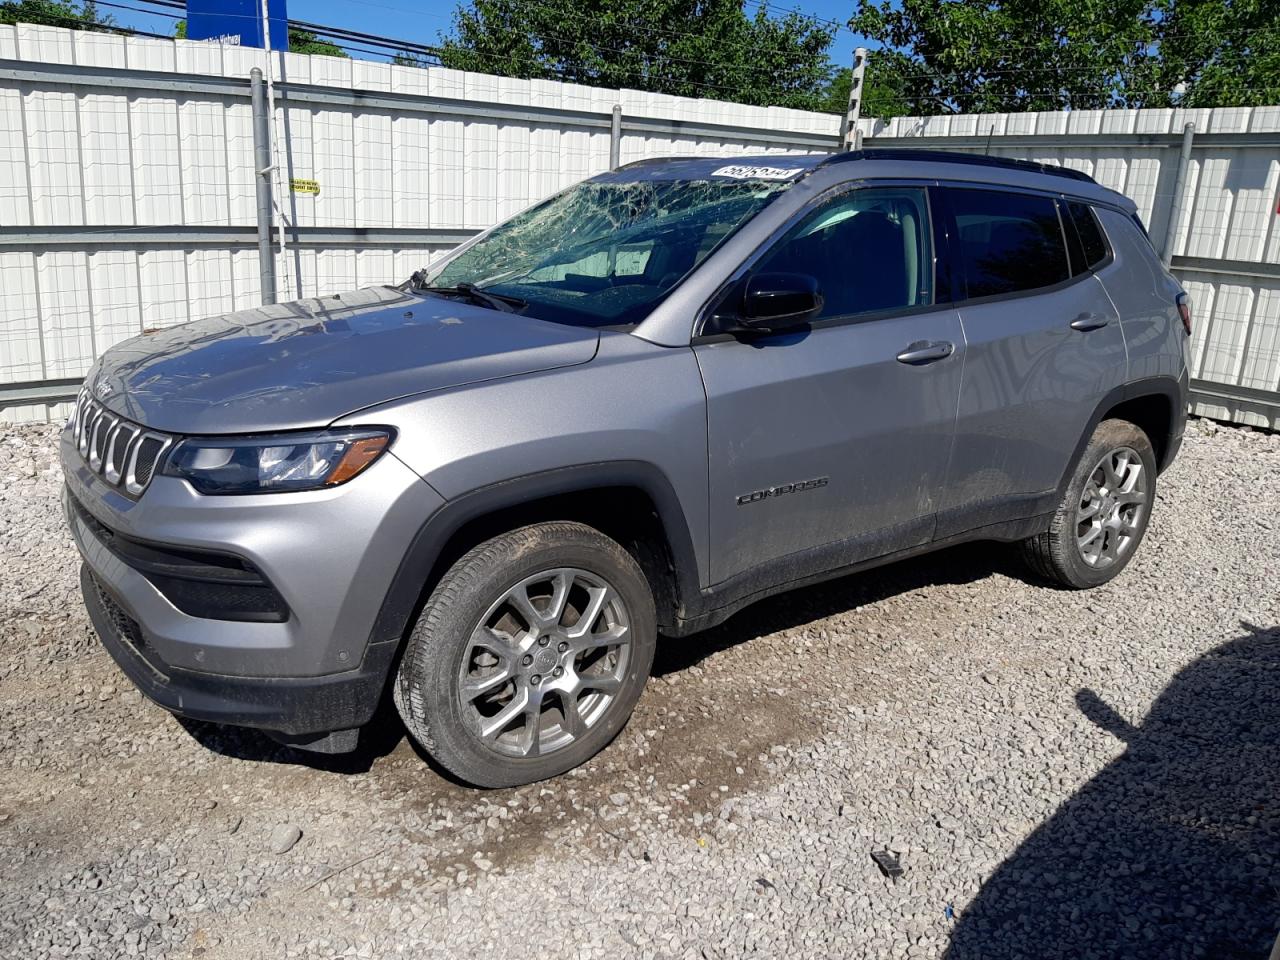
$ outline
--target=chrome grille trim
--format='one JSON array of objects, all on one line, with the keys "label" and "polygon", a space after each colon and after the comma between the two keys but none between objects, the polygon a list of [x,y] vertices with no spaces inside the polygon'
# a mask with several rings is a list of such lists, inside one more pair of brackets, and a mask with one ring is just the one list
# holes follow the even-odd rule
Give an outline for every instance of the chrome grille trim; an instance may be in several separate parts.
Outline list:
[{"label": "chrome grille trim", "polygon": [[[174,443],[174,437],[147,429],[109,411],[89,394],[88,389],[82,389],[75,402],[69,424],[72,442],[90,469],[111,485],[119,488],[132,497],[140,496],[146,489],[165,455]],[[144,470],[140,479],[137,468],[140,451],[146,440],[156,441],[160,446],[149,470]]]},{"label": "chrome grille trim", "polygon": [[104,459],[103,477],[110,483],[118,485],[122,478],[122,471],[116,468],[116,448],[118,444],[122,447],[123,457],[122,464],[127,465],[130,447],[141,432],[141,428],[135,426],[124,420],[118,420],[108,437]]},{"label": "chrome grille trim", "polygon": [[[150,431],[142,431],[135,439],[128,458],[125,479],[125,491],[137,497],[144,491],[154,475],[157,468],[173,441],[172,437]],[[139,454],[145,440],[154,439],[160,441],[161,445],[145,478],[140,481],[137,476],[137,465]]]}]

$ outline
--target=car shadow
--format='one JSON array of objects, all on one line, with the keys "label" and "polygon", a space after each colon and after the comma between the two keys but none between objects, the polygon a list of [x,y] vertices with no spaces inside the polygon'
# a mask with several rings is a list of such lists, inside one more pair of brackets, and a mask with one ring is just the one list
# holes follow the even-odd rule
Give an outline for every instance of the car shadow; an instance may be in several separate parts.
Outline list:
[{"label": "car shadow", "polygon": [[660,638],[651,675],[658,677],[688,669],[714,654],[765,635],[803,625],[928,586],[976,582],[997,573],[1041,585],[1020,560],[1010,544],[980,540],[833,579],[771,597],[745,607],[721,625],[704,632],[680,638]]},{"label": "car shadow", "polygon": [[[660,637],[651,676],[658,677],[686,670],[716,653],[764,635],[808,623],[929,585],[970,583],[998,573],[1024,579],[1030,576],[1007,544],[976,541],[793,591],[751,604],[716,628],[684,638]],[[283,745],[261,731],[179,718],[174,718],[202,747],[226,757],[259,762],[298,765],[328,772],[353,774],[368,772],[379,759],[395,751],[405,739],[416,754],[445,779],[455,784],[461,782],[442,768],[407,735],[387,692],[369,724],[362,728],[356,751],[329,755]]]},{"label": "car shadow", "polygon": [[406,737],[406,732],[388,696],[384,696],[370,722],[361,728],[356,749],[351,752],[330,754],[299,749],[280,742],[259,730],[174,717],[175,721],[205,749],[234,759],[303,766],[322,771],[343,774],[367,773],[379,759],[393,752]]},{"label": "car shadow", "polygon": [[1243,624],[1245,634],[1210,651],[1177,674],[1138,726],[1130,724],[1091,690],[1080,689],[1075,698],[1085,717],[1126,744],[1127,750],[1074,795],[998,868],[956,922],[946,960],[1034,957],[1038,960],[1203,957],[1212,960],[1266,960],[1280,926],[1280,629]]}]

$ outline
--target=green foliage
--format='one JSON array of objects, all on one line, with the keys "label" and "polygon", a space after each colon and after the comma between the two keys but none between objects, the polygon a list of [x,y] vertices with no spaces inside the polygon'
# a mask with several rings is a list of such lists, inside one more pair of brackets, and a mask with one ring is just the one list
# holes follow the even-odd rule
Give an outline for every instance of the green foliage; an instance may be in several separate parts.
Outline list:
[{"label": "green foliage", "polygon": [[[901,78],[910,72],[908,58],[894,51],[879,50],[869,54],[868,67],[864,73],[862,117],[890,117],[912,114],[913,101],[907,97],[906,82]],[[852,67],[844,67],[834,72],[826,94],[825,102],[818,108],[825,112],[846,114],[852,78]]]},{"label": "green foliage", "polygon": [[424,68],[434,65],[425,56],[413,52],[401,50],[393,55],[391,61],[394,65]]},{"label": "green foliage", "polygon": [[[849,26],[889,48],[871,55],[868,75],[893,86],[912,114],[1006,112],[1073,108],[1248,105],[1280,102],[1280,4],[1273,0],[1013,0],[1001,4],[983,0],[859,0]],[[885,115],[867,107],[865,115]]]},{"label": "green foliage", "polygon": [[313,32],[290,26],[288,30],[288,39],[289,51],[293,53],[321,55],[345,58],[349,58],[348,53],[337,45],[330,41],[321,39]]},{"label": "green foliage", "polygon": [[552,78],[596,86],[619,87],[693,97],[709,97],[745,103],[815,109],[827,104],[832,70],[828,55],[834,30],[795,12],[771,18],[762,3],[754,17],[746,15],[742,0],[610,0],[589,5],[573,0],[472,0],[455,10],[453,34],[443,43],[441,59],[447,67],[525,78]]},{"label": "green foliage", "polygon": [[93,2],[76,3],[51,0],[0,0],[0,23],[7,24],[20,23],[30,23],[85,30],[112,31],[116,25],[113,17],[100,14]]},{"label": "green foliage", "polygon": [[[1272,0],[1166,0],[1161,5],[1162,21],[1160,52],[1152,78],[1162,89],[1171,90],[1178,84],[1185,84],[1185,93],[1177,102],[1192,107],[1223,106],[1244,106],[1280,103],[1280,3]],[[1175,98],[1167,97],[1150,105],[1164,105]]]}]

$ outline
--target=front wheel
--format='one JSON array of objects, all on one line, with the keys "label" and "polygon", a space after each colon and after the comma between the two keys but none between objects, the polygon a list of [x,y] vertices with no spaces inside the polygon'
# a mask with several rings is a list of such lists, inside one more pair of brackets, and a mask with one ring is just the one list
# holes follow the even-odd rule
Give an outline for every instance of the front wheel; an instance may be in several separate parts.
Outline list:
[{"label": "front wheel", "polygon": [[437,762],[462,780],[483,787],[513,786],[552,777],[576,767],[604,748],[626,724],[647,679],[656,646],[656,621],[652,594],[641,568],[625,549],[593,528],[570,522],[547,522],[515,530],[480,544],[457,561],[435,586],[412,632],[394,684],[394,701],[410,733]]},{"label": "front wheel", "polygon": [[1067,588],[1082,589],[1102,585],[1117,576],[1132,558],[1145,533],[1155,496],[1156,469],[1154,452],[1146,433],[1128,421],[1114,419],[1101,422],[1090,439],[1048,530],[1022,542],[1024,558],[1035,572]]}]

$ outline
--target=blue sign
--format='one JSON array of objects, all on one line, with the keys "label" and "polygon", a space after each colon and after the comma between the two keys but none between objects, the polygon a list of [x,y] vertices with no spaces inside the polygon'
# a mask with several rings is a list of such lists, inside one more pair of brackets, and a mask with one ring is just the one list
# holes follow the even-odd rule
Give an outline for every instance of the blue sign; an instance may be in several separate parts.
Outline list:
[{"label": "blue sign", "polygon": [[[224,43],[261,48],[265,46],[262,19],[262,0],[187,0],[187,38],[193,40],[212,40]],[[269,0],[270,42],[272,50],[288,50],[288,38],[286,0]]]}]

